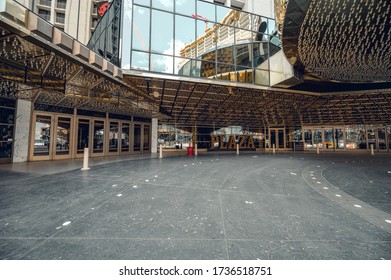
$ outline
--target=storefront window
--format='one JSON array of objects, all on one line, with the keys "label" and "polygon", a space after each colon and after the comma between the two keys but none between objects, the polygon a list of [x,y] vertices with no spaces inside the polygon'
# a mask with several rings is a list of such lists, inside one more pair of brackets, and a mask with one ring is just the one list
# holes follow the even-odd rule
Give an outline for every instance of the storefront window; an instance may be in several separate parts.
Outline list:
[{"label": "storefront window", "polygon": [[135,124],[134,127],[134,151],[140,151],[141,147],[141,125],[137,124]]},{"label": "storefront window", "polygon": [[366,144],[365,129],[364,125],[353,125],[351,126],[346,126],[346,148],[350,150],[353,149],[367,149]]},{"label": "storefront window", "polygon": [[143,144],[143,149],[144,151],[148,151],[150,148],[150,126],[145,125],[144,127]]},{"label": "storefront window", "polygon": [[305,148],[313,148],[312,139],[312,130],[310,129],[305,129],[304,132],[304,138]]},{"label": "storefront window", "polygon": [[10,107],[14,107],[14,103],[10,101],[6,100],[0,100],[4,106],[0,106],[0,159],[10,159],[12,156],[12,145],[14,136],[14,121],[15,109]]},{"label": "storefront window", "polygon": [[381,150],[385,150],[387,149],[386,136],[386,128],[384,127],[379,127],[378,130],[378,148]]},{"label": "storefront window", "polygon": [[127,123],[123,123],[122,125],[121,142],[121,152],[129,152],[130,138],[130,125]]},{"label": "storefront window", "polygon": [[324,129],[324,143],[323,147],[327,149],[335,148],[334,147],[333,130],[334,129]]},{"label": "storefront window", "polygon": [[372,144],[375,150],[376,148],[377,150],[376,139],[376,128],[375,128],[372,126],[367,126],[367,132],[368,148],[370,148]]}]

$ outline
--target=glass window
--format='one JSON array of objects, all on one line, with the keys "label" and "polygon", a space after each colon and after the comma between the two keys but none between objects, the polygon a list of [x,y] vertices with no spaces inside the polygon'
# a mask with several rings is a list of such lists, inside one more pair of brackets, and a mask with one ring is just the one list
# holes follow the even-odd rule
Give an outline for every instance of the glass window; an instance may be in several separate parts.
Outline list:
[{"label": "glass window", "polygon": [[[9,108],[0,107],[0,123],[3,124],[13,124],[14,122],[14,115],[15,109]],[[2,101],[1,99],[0,101]]]},{"label": "glass window", "polygon": [[216,41],[215,34],[212,29],[209,29],[208,24],[209,23],[199,20],[196,21],[197,35],[197,56],[200,58],[203,54],[215,49],[216,47]]},{"label": "glass window", "polygon": [[93,149],[93,153],[103,153],[104,145],[104,121],[94,121],[94,130]]},{"label": "glass window", "polygon": [[124,5],[123,10],[124,8],[123,17],[123,23],[122,27],[123,29],[121,33],[122,37],[122,49],[121,68],[124,69],[130,69],[130,64],[131,42],[131,33],[132,27],[131,29],[132,15],[132,0],[124,0]]},{"label": "glass window", "polygon": [[239,44],[245,42],[251,42],[252,33],[249,31],[242,29],[236,28],[235,31],[235,40],[236,44]]},{"label": "glass window", "polygon": [[148,71],[149,69],[149,57],[148,53],[133,51],[132,52],[132,59],[131,68],[134,69],[140,70],[144,70]]},{"label": "glass window", "polygon": [[336,128],[335,131],[335,148],[338,149],[343,149],[345,148],[344,139],[344,129],[340,128]]},{"label": "glass window", "polygon": [[235,41],[235,30],[233,27],[225,25],[218,25],[219,28],[217,29],[216,33],[217,43],[217,47],[230,45],[234,45]]},{"label": "glass window", "polygon": [[70,149],[71,129],[71,119],[69,118],[63,117],[59,117],[58,120],[57,128],[56,145],[56,155],[68,155],[70,152],[69,147]]},{"label": "glass window", "polygon": [[150,37],[149,39],[150,31],[150,9],[137,6],[134,6],[133,30],[132,35],[132,43],[133,49],[136,49],[145,51],[149,51]]},{"label": "glass window", "polygon": [[151,71],[165,73],[173,74],[173,58],[172,56],[168,56],[162,55],[151,54]]},{"label": "glass window", "polygon": [[259,43],[255,42],[254,44],[253,42],[253,66],[254,68],[258,68],[263,70],[267,70],[269,69],[268,52],[268,43]]},{"label": "glass window", "polygon": [[141,125],[137,124],[135,124],[134,127],[134,151],[140,151],[141,145]]},{"label": "glass window", "polygon": [[248,44],[241,44],[236,46],[235,60],[237,66],[252,67],[253,65],[253,59],[252,44],[246,43]]},{"label": "glass window", "polygon": [[175,18],[175,55],[184,57],[195,58],[195,52],[185,50],[186,45],[189,49],[194,49],[194,46],[191,46],[191,43],[194,43],[195,39],[195,21],[194,19],[176,15]]},{"label": "glass window", "polygon": [[350,150],[351,149],[366,149],[366,145],[365,128],[363,125],[355,125],[357,126],[351,125],[353,126],[346,126],[345,130],[346,132],[346,148]]},{"label": "glass window", "polygon": [[275,36],[277,35],[277,26],[275,20],[271,19],[268,20],[267,30],[267,34]]},{"label": "glass window", "polygon": [[77,154],[83,154],[84,152],[84,148],[88,148],[89,146],[89,132],[90,124],[88,119],[79,119],[78,123],[78,127],[77,146]]},{"label": "glass window", "polygon": [[51,117],[49,116],[37,115],[36,118],[35,124],[34,145],[34,156],[48,156],[49,154],[50,147],[51,125]]},{"label": "glass window", "polygon": [[372,144],[375,150],[376,148],[377,150],[376,139],[376,128],[375,128],[371,126],[367,126],[367,134],[368,144],[368,148],[370,148]]},{"label": "glass window", "polygon": [[109,152],[118,152],[119,144],[118,142],[119,124],[118,122],[110,122],[109,141]]},{"label": "glass window", "polygon": [[[151,40],[151,51],[169,55],[173,55],[174,51],[174,47],[173,45],[174,41],[173,30],[173,14],[168,13],[154,10],[152,12],[152,17]],[[164,28],[162,28],[162,24],[164,24]]]},{"label": "glass window", "polygon": [[239,67],[241,68],[237,68],[237,80],[238,82],[249,83],[253,83],[254,78],[253,75],[253,71],[251,68]]},{"label": "glass window", "polygon": [[215,5],[211,3],[200,1],[198,1],[197,4],[197,17],[201,17],[208,20],[209,21],[215,22]]},{"label": "glass window", "polygon": [[323,147],[322,138],[322,130],[320,129],[314,129],[313,132],[313,142],[314,148],[317,148],[318,144],[320,149],[321,148]]},{"label": "glass window", "polygon": [[175,1],[176,11],[174,12],[181,14],[188,15],[186,16],[191,16],[195,14],[195,0],[179,0]]},{"label": "glass window", "polygon": [[221,63],[217,64],[217,79],[226,80],[232,81],[235,80],[235,68],[233,65],[223,64],[219,64]]},{"label": "glass window", "polygon": [[335,148],[334,147],[334,142],[333,133],[333,129],[324,129],[324,143],[323,147],[327,149]]},{"label": "glass window", "polygon": [[174,8],[174,1],[172,0],[152,0],[152,7],[155,8],[164,10],[168,11],[173,12]]},{"label": "glass window", "polygon": [[215,77],[215,63],[210,61],[202,61],[201,64],[201,77],[207,78],[211,78]]},{"label": "glass window", "polygon": [[150,148],[150,126],[145,125],[144,128],[144,133],[143,137],[144,135],[143,142],[143,149],[144,151],[148,151]]},{"label": "glass window", "polygon": [[234,48],[231,46],[227,47],[226,47],[219,49],[217,49],[217,60],[219,63],[230,64],[234,64]]},{"label": "glass window", "polygon": [[304,140],[305,146],[303,147],[308,148],[313,148],[312,135],[312,130],[310,129],[305,129],[304,132]]},{"label": "glass window", "polygon": [[150,1],[152,0],[133,0],[134,2],[134,4],[138,4],[146,6],[150,6]]},{"label": "glass window", "polygon": [[222,6],[216,5],[216,10],[217,22],[220,23],[228,25],[234,25],[235,21],[235,17],[234,10],[232,10],[224,6]]},{"label": "glass window", "polygon": [[384,150],[387,149],[386,140],[386,129],[383,127],[379,128],[378,129],[378,142],[379,148],[380,150]]},{"label": "glass window", "polygon": [[122,125],[121,142],[121,152],[129,152],[130,138],[130,127],[129,123],[123,123]]}]

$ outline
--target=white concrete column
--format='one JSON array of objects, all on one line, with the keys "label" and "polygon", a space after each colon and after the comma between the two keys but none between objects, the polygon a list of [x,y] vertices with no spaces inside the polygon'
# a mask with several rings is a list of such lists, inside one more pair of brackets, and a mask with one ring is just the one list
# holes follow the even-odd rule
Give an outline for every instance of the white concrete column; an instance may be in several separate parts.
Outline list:
[{"label": "white concrete column", "polygon": [[158,151],[158,119],[154,118],[152,118],[151,133],[151,153],[157,153]]},{"label": "white concrete column", "polygon": [[28,162],[29,139],[30,131],[31,116],[32,106],[32,102],[27,100],[17,99],[16,111],[15,130],[14,136],[13,151],[12,161],[16,163],[17,162]]}]

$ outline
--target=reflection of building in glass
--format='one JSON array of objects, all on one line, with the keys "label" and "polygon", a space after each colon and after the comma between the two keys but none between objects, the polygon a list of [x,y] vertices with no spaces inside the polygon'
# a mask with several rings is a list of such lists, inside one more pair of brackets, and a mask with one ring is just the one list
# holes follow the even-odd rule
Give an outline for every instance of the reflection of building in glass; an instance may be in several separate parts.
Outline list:
[{"label": "reflection of building in glass", "polygon": [[[270,85],[269,76],[269,58],[279,50],[279,44],[276,25],[273,19],[249,13],[224,6],[202,1],[191,0],[175,1],[148,1],[114,0],[111,7],[102,19],[91,39],[89,45],[93,50],[123,69],[130,69],[177,75],[217,79],[265,85]],[[121,46],[118,37],[122,37]],[[122,31],[119,27],[122,21]]]}]

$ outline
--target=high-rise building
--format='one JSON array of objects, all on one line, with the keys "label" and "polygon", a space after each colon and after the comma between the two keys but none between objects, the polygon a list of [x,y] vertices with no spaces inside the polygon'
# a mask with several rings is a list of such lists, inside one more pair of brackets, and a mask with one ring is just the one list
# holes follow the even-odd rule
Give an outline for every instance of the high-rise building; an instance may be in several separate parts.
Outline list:
[{"label": "high-rise building", "polygon": [[68,34],[82,43],[86,44],[94,31],[100,17],[98,9],[100,6],[112,1],[90,0],[18,0],[16,1],[24,5],[39,15],[39,16],[53,24],[54,26]]}]

